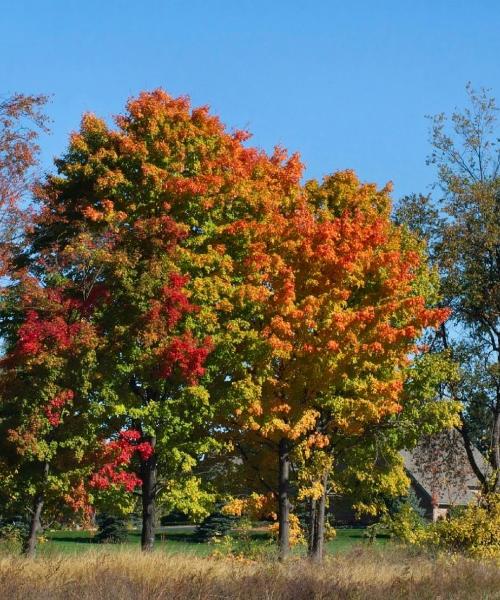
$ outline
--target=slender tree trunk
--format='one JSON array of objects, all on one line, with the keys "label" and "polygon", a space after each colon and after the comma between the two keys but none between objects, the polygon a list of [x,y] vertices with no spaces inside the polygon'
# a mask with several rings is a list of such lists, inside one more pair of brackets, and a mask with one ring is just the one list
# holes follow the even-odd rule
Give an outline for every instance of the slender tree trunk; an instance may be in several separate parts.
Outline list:
[{"label": "slender tree trunk", "polygon": [[42,481],[35,495],[33,503],[33,511],[30,522],[28,537],[26,538],[23,551],[25,556],[32,559],[36,554],[37,538],[38,533],[42,530],[41,521],[41,516],[43,508],[45,493],[45,486],[49,472],[49,463],[46,461],[43,466]]},{"label": "slender tree trunk", "polygon": [[322,478],[323,492],[322,496],[317,502],[317,507],[315,513],[315,519],[313,525],[313,544],[309,555],[311,559],[317,562],[323,561],[324,551],[325,525],[326,517],[327,485],[328,472],[326,472]]},{"label": "slender tree trunk", "polygon": [[494,472],[493,488],[495,492],[500,492],[500,397],[497,391],[497,400],[494,412],[494,419],[492,435],[492,464]]},{"label": "slender tree trunk", "polygon": [[467,427],[463,419],[462,420],[462,426],[458,429],[462,437],[464,443],[464,447],[472,470],[480,482],[482,488],[486,491],[488,484],[487,479],[485,475],[482,471],[476,460],[473,450],[473,446],[471,441]]},{"label": "slender tree trunk", "polygon": [[[142,551],[152,551],[155,539],[155,529],[156,525],[155,521],[157,480],[157,467],[156,454],[154,451],[150,458],[142,462],[141,467],[142,491],[142,518],[141,547]],[[152,437],[147,440],[154,449],[156,444],[156,438]]]},{"label": "slender tree trunk", "polygon": [[278,501],[279,529],[278,546],[279,544],[279,561],[285,561],[288,556],[290,548],[289,531],[289,517],[290,513],[289,492],[289,479],[290,469],[289,444],[287,438],[282,438],[279,443],[279,471],[278,492],[279,496]]},{"label": "slender tree trunk", "polygon": [[316,524],[317,506],[317,499],[311,499],[309,504],[308,535],[308,556],[311,557],[313,553],[313,549],[315,545]]},{"label": "slender tree trunk", "polygon": [[[489,485],[487,474],[483,472],[475,457],[473,450],[473,446],[465,420],[461,417],[462,423],[461,427],[457,428],[462,437],[467,457],[471,468],[478,479],[484,492],[488,491]],[[496,426],[496,451],[498,462],[497,461],[496,478],[494,484],[494,488],[497,492],[500,488],[500,478],[498,472],[500,465],[500,451],[499,447],[500,437],[500,404],[497,391],[497,417],[494,421],[492,435],[493,450],[495,451],[495,424]],[[451,349],[449,343],[445,324],[443,323],[440,328],[443,345],[446,350]],[[459,400],[461,396],[456,391],[456,386],[452,384],[451,389]],[[496,469],[494,463],[492,468]],[[453,357],[453,351],[451,356]]]}]

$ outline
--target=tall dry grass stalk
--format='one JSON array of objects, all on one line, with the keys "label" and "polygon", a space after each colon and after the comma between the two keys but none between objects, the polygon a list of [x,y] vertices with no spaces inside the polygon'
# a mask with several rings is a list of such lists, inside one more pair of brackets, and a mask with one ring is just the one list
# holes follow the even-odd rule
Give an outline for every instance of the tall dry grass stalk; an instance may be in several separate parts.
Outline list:
[{"label": "tall dry grass stalk", "polygon": [[115,600],[253,600],[400,599],[500,599],[500,570],[492,563],[482,563],[464,558],[435,560],[424,556],[410,556],[399,550],[386,550],[356,549],[351,552],[328,558],[322,566],[317,566],[303,559],[291,560],[287,564],[241,561],[224,558],[200,558],[184,555],[173,555],[157,552],[146,555],[128,551],[118,552],[101,551],[78,556],[38,559],[34,561],[11,557],[0,558],[0,598],[7,600],[72,600]]}]

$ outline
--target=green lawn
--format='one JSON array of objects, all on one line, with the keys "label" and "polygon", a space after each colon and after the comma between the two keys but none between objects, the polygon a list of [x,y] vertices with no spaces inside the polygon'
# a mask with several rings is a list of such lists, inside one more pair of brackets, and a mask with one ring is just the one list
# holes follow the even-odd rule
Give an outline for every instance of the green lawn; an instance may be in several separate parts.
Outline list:
[{"label": "green lawn", "polygon": [[[129,532],[128,539],[125,544],[115,545],[98,545],[93,543],[94,532],[82,531],[58,531],[46,532],[47,541],[39,546],[40,555],[78,553],[100,548],[113,551],[128,550],[140,547],[140,531],[134,530]],[[199,556],[205,556],[211,554],[215,548],[214,544],[198,543],[193,538],[194,527],[190,526],[182,527],[168,527],[160,528],[157,534],[157,548],[171,553],[193,554]],[[329,553],[341,552],[350,549],[355,545],[367,543],[363,536],[365,530],[361,528],[343,528],[337,530],[337,535],[335,539],[327,542],[326,547]],[[269,537],[264,531],[256,530],[251,535],[254,545],[269,543]],[[385,544],[388,540],[378,539],[375,543],[379,545]],[[303,552],[303,549],[297,549],[296,552]]]}]

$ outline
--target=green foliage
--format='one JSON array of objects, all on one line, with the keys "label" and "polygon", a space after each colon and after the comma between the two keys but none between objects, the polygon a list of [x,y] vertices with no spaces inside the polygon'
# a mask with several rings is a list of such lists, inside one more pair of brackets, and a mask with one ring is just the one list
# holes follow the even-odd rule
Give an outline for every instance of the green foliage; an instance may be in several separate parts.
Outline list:
[{"label": "green foliage", "polygon": [[415,512],[423,519],[425,516],[425,510],[422,506],[420,500],[417,495],[414,489],[411,486],[405,501],[413,510]]},{"label": "green foliage", "polygon": [[205,542],[226,536],[239,520],[236,517],[222,512],[219,508],[207,516],[196,528],[194,536],[197,542]]},{"label": "green foliage", "polygon": [[93,540],[98,543],[105,543],[120,544],[126,542],[127,538],[127,529],[125,519],[122,517],[105,513],[98,515],[96,519],[98,526],[98,531]]},{"label": "green foliage", "polygon": [[20,552],[24,545],[28,532],[28,527],[25,520],[17,519],[6,520],[0,521],[0,547],[9,552],[15,553],[16,554]]},{"label": "green foliage", "polygon": [[408,506],[418,515],[423,519],[425,516],[425,510],[422,506],[420,500],[417,495],[414,489],[411,485],[406,496],[394,499],[389,499],[387,503],[388,512],[391,517],[396,515],[402,510],[404,506]]},{"label": "green foliage", "polygon": [[[467,85],[468,103],[466,108],[451,115],[439,114],[432,119],[431,134],[432,151],[427,161],[437,168],[436,198],[415,195],[403,198],[394,218],[426,240],[431,261],[439,274],[444,305],[452,307],[451,318],[431,343],[433,351],[445,349],[458,367],[459,377],[449,381],[441,390],[461,402],[462,431],[465,444],[470,448],[475,444],[491,462],[488,469],[474,462],[472,452],[469,458],[484,487],[500,490],[500,370],[499,366],[500,328],[499,252],[500,240],[500,150],[498,130],[498,107],[487,89],[476,91]],[[493,478],[489,477],[488,470],[493,472]]]}]

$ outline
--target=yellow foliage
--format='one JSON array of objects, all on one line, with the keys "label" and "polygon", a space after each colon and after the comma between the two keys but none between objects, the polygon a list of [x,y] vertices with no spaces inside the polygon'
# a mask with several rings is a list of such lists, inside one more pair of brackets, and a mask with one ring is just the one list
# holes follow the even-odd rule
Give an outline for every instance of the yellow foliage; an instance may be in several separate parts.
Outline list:
[{"label": "yellow foliage", "polygon": [[[301,527],[299,519],[296,514],[289,514],[289,538],[290,546],[293,547],[297,545],[301,545],[305,543],[305,538],[304,533]],[[279,523],[274,523],[269,526],[269,530],[274,537],[278,537],[279,527]]]},{"label": "yellow foliage", "polygon": [[474,557],[500,559],[500,493],[491,493],[476,502],[471,504],[457,516],[448,520],[439,521],[430,526],[430,537],[429,542],[449,551],[463,552]]},{"label": "yellow foliage", "polygon": [[410,506],[404,505],[399,513],[392,517],[385,516],[378,527],[386,530],[399,539],[409,544],[429,547],[454,553],[462,553],[477,558],[490,558],[500,561],[500,494],[495,493],[490,494],[472,503],[456,516],[425,526],[423,521],[419,518]]},{"label": "yellow foliage", "polygon": [[310,410],[305,410],[301,417],[297,422],[294,427],[290,429],[289,438],[292,440],[296,440],[300,438],[303,434],[313,430],[320,415],[319,411],[312,409],[308,409]]},{"label": "yellow foliage", "polygon": [[328,540],[332,540],[336,538],[337,534],[336,529],[327,521],[326,520],[325,527],[325,539]]},{"label": "yellow foliage", "polygon": [[251,495],[245,498],[235,498],[231,500],[223,507],[222,512],[226,514],[240,517],[244,515],[256,520],[264,518],[271,518],[276,519],[276,513],[274,512],[275,502],[275,497],[271,494],[264,495],[262,494],[252,493]]},{"label": "yellow foliage", "polygon": [[314,481],[309,486],[300,488],[297,497],[298,500],[301,501],[308,499],[319,500],[323,495],[324,487],[320,481]]}]

